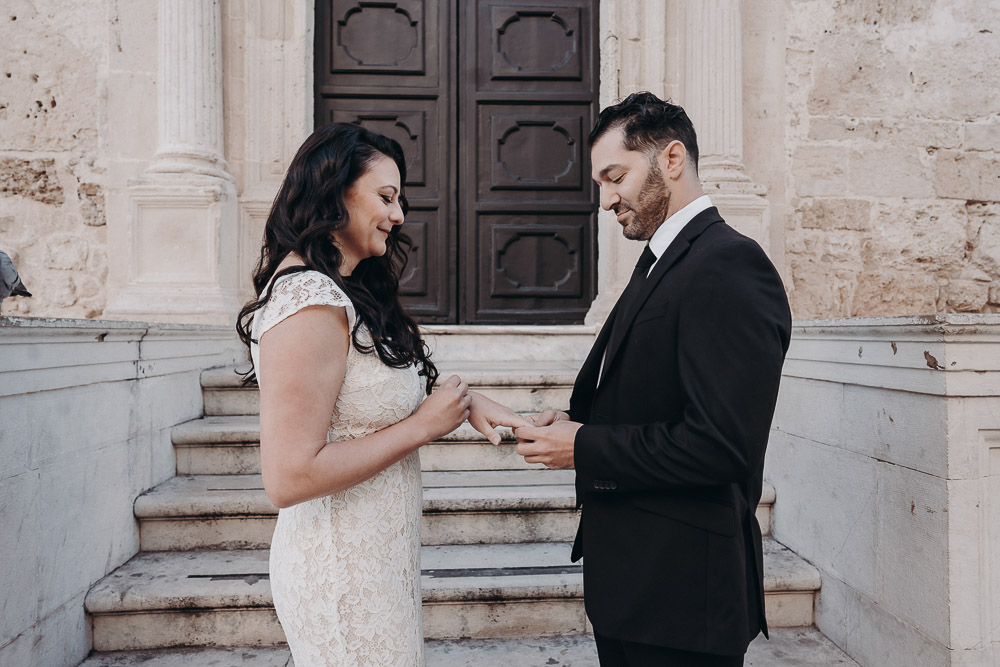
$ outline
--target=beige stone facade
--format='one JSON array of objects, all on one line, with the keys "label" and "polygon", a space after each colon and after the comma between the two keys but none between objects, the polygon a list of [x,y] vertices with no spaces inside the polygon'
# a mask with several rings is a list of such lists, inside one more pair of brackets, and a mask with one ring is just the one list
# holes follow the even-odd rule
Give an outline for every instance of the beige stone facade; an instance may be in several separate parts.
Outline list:
[{"label": "beige stone facade", "polygon": [[[1000,72],[993,64],[1000,58],[1000,7],[979,1],[765,0],[759,1],[623,0],[601,3],[601,105],[641,87],[671,97],[688,107],[701,136],[704,179],[729,219],[763,244],[783,273],[796,317],[890,315],[940,312],[994,312],[1000,303]],[[21,315],[222,322],[245,295],[260,226],[288,158],[311,127],[312,3],[225,0],[207,5],[218,24],[205,39],[211,57],[178,70],[164,69],[164,52],[187,53],[177,21],[204,10],[179,0],[159,2],[13,0],[0,17],[3,63],[0,73],[0,247],[13,257],[35,298],[9,300],[4,312]],[[599,295],[588,321],[601,321],[624,281],[636,250],[602,217]],[[218,86],[207,108],[183,107],[183,93],[207,82]],[[163,212],[180,206],[192,213],[187,226],[166,224]],[[212,114],[221,118],[221,140],[212,138]],[[206,146],[174,144],[186,132]],[[204,162],[191,183],[191,160]],[[150,303],[162,304],[162,312],[144,312]],[[202,304],[202,311],[184,309],[193,300]]]},{"label": "beige stone facade", "polygon": [[994,4],[963,0],[943,2],[853,0],[845,2],[791,2],[787,4],[785,41],[787,192],[786,268],[795,314],[801,318],[943,312],[994,312],[1000,300],[1000,246],[997,241],[1000,230],[1000,69],[992,65],[1000,54],[1000,9]]}]

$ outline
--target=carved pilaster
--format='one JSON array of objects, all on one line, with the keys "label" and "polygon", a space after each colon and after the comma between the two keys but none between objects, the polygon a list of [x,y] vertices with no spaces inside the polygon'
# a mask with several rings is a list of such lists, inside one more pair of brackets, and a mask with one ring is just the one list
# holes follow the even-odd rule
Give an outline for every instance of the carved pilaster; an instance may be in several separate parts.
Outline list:
[{"label": "carved pilaster", "polygon": [[244,52],[246,91],[243,113],[246,119],[245,156],[245,177],[240,205],[240,232],[238,267],[243,300],[252,295],[251,272],[259,254],[263,227],[272,202],[288,165],[296,150],[313,129],[313,2],[303,3],[294,0],[245,0]]},{"label": "carved pilaster", "polygon": [[757,240],[766,251],[769,247],[769,204],[764,197],[766,190],[747,175],[743,164],[742,79],[742,28],[740,0],[683,0],[684,18],[684,66],[682,103],[697,131],[700,151],[699,174],[705,188],[728,222],[745,234]]},{"label": "carved pilaster", "polygon": [[145,172],[129,182],[130,219],[126,288],[112,299],[105,316],[137,320],[215,324],[231,324],[238,309],[236,262],[238,221],[236,187],[224,161],[221,14],[219,0],[160,0],[158,4],[159,77],[157,82],[158,122],[158,149]]}]

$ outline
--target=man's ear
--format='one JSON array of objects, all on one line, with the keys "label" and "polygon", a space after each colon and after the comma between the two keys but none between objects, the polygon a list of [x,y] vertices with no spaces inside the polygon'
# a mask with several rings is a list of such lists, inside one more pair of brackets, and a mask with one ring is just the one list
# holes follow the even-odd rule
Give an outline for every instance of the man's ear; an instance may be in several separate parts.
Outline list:
[{"label": "man's ear", "polygon": [[677,140],[673,140],[662,149],[657,156],[658,165],[660,169],[669,179],[674,180],[680,177],[683,172],[687,159],[686,149],[681,141]]}]

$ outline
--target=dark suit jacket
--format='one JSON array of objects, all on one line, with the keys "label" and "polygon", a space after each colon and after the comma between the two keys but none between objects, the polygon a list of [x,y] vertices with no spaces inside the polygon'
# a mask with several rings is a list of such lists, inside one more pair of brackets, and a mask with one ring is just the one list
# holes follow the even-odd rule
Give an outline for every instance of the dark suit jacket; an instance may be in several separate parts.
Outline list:
[{"label": "dark suit jacket", "polygon": [[[571,400],[570,418],[583,424],[575,438],[576,490],[583,512],[572,559],[584,558],[585,606],[595,630],[612,638],[706,653],[740,655],[761,629],[765,633],[761,531],[754,512],[761,495],[764,455],[791,328],[791,317],[782,282],[758,244],[727,226],[713,206],[690,221],[657,262],[638,295],[619,346],[605,350],[618,306],[614,309],[577,377]],[[598,373],[606,351],[606,367],[598,387]]]}]

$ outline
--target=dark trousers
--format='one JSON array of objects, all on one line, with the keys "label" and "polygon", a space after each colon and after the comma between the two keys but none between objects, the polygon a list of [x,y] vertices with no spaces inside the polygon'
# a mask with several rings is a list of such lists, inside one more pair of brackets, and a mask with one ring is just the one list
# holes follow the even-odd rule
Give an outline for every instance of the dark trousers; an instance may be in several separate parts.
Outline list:
[{"label": "dark trousers", "polygon": [[595,638],[601,667],[742,667],[744,663],[744,656],[725,656],[684,651],[652,645],[624,641],[606,637],[595,631]]}]

